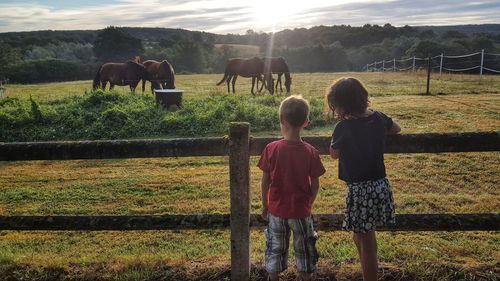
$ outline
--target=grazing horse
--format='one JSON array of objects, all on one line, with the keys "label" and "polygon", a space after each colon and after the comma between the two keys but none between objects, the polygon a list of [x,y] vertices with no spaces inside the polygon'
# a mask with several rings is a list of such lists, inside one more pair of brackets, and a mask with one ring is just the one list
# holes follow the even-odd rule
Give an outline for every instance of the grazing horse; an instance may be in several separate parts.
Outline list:
[{"label": "grazing horse", "polygon": [[[172,66],[168,61],[164,60],[160,62],[153,60],[148,60],[143,63],[145,67],[149,74],[149,80],[151,83],[151,88],[153,94],[155,89],[175,89],[175,76],[174,70]],[[142,86],[142,90],[144,93],[146,80],[143,80]]]},{"label": "grazing horse", "polygon": [[[221,81],[216,84],[220,86],[223,82],[227,82],[228,93],[230,93],[230,81],[232,84],[232,89],[235,94],[235,83],[238,75],[244,77],[248,78],[252,77],[252,86],[251,93],[254,94],[255,80],[260,81],[266,84],[266,88],[267,88],[272,94],[274,90],[272,76],[269,72],[265,72],[264,63],[260,58],[255,57],[248,59],[242,59],[240,58],[230,59],[227,63],[224,75]],[[267,83],[265,83],[263,79],[267,80]]]},{"label": "grazing horse", "polygon": [[[277,74],[278,76],[275,86],[275,90],[277,93],[278,85],[279,83],[280,88],[280,92],[283,92],[281,78],[284,74],[285,78],[286,95],[289,95],[292,81],[290,74],[289,68],[284,58],[280,57],[274,58],[267,58],[267,57],[263,59],[265,64],[265,67],[269,69],[272,74]],[[261,90],[263,86],[262,84],[261,88]]]},{"label": "grazing horse", "polygon": [[129,85],[131,91],[134,92],[140,80],[148,80],[148,73],[146,69],[143,65],[133,61],[128,61],[124,63],[106,63],[101,65],[93,81],[93,90],[97,90],[100,86],[104,91],[108,81],[110,84],[110,91],[117,85],[122,86]]}]

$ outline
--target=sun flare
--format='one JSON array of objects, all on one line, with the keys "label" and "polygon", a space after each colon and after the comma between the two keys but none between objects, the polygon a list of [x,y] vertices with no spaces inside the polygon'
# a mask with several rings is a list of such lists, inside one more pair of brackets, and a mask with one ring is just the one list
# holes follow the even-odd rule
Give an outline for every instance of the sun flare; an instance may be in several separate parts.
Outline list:
[{"label": "sun flare", "polygon": [[351,0],[317,0],[313,3],[303,0],[299,1],[291,0],[255,0],[248,4],[251,8],[251,12],[253,20],[253,25],[258,28],[269,29],[273,29],[278,26],[284,26],[288,24],[293,24],[293,22],[299,19],[304,20],[303,15],[305,12],[317,9],[320,14],[322,7],[345,4],[353,1]]},{"label": "sun flare", "polygon": [[254,20],[255,25],[258,27],[267,27],[274,26],[280,23],[286,22],[287,20],[293,16],[297,9],[297,4],[296,6],[293,0],[288,3],[281,1],[257,0],[252,8],[252,12]]}]

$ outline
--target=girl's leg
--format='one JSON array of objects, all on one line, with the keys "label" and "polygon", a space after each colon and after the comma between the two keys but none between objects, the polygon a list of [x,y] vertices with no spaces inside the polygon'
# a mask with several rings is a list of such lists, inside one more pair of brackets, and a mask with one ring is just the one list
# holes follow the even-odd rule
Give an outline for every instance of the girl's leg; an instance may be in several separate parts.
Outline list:
[{"label": "girl's leg", "polygon": [[358,237],[356,238],[359,239],[360,251],[360,259],[363,273],[363,277],[365,281],[376,281],[378,278],[377,274],[378,274],[377,246],[375,231],[370,231],[365,233],[356,233],[353,235]]},{"label": "girl's leg", "polygon": [[277,273],[268,273],[268,280],[271,281],[279,281],[279,274]]},{"label": "girl's leg", "polygon": [[358,256],[361,261],[362,256],[361,258],[361,248],[359,235],[356,235],[358,234],[353,232],[353,236],[352,237],[355,244],[358,252]]}]

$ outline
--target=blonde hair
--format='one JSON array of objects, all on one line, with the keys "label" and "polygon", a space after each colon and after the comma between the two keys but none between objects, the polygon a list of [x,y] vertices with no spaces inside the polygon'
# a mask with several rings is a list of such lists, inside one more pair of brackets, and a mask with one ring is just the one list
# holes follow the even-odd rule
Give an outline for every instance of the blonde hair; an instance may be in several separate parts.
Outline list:
[{"label": "blonde hair", "polygon": [[279,113],[280,117],[284,120],[291,126],[295,128],[300,127],[308,120],[309,116],[310,109],[309,102],[300,95],[292,95],[281,102],[279,109]]},{"label": "blonde hair", "polygon": [[[369,103],[367,90],[361,82],[355,78],[349,77],[344,77],[335,81],[327,90],[325,96],[326,105],[328,106],[328,110],[341,119],[344,119],[346,115],[350,115],[363,113],[367,108]],[[339,113],[339,109],[341,109]]]}]

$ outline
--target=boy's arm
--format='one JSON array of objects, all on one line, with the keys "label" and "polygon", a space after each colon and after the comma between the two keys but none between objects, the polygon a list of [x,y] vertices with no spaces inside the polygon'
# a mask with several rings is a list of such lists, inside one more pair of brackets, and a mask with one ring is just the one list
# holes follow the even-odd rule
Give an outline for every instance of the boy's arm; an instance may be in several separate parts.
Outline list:
[{"label": "boy's arm", "polygon": [[261,181],[262,201],[262,218],[267,221],[268,209],[268,197],[269,189],[270,177],[269,173],[265,172],[263,172]]},{"label": "boy's arm", "polygon": [[319,192],[319,178],[312,178],[311,181],[311,187],[313,198],[311,203],[315,203],[314,202]]}]

